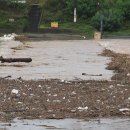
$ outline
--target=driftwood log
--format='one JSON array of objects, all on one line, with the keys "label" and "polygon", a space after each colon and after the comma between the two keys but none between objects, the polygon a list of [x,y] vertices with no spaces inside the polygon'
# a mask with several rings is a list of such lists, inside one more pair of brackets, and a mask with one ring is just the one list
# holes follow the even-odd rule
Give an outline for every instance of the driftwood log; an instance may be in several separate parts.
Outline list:
[{"label": "driftwood log", "polygon": [[16,62],[24,62],[28,63],[32,61],[32,59],[30,58],[3,58],[1,55],[0,59],[1,63],[5,63],[5,62],[9,63]]}]

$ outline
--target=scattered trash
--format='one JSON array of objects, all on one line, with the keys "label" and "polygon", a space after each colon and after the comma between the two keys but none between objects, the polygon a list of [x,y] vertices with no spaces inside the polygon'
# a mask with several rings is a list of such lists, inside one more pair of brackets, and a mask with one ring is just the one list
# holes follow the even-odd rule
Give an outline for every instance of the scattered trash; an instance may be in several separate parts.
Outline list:
[{"label": "scattered trash", "polygon": [[76,92],[74,91],[70,94],[72,95],[76,95]]},{"label": "scattered trash", "polygon": [[65,82],[65,80],[60,80],[61,82]]},{"label": "scattered trash", "polygon": [[53,102],[61,103],[60,102],[62,101],[58,100],[53,100]]},{"label": "scattered trash", "polygon": [[86,39],[86,37],[84,36],[81,37],[84,39]]},{"label": "scattered trash", "polygon": [[101,101],[99,100],[95,100],[99,103]]},{"label": "scattered trash", "polygon": [[81,111],[88,110],[88,109],[87,105],[86,107],[78,107],[78,110]]},{"label": "scattered trash", "polygon": [[23,95],[28,95],[25,93],[23,93]]},{"label": "scattered trash", "polygon": [[112,85],[109,86],[110,90],[111,89],[115,87]]},{"label": "scattered trash", "polygon": [[49,98],[48,100],[47,98],[47,102],[50,102]]},{"label": "scattered trash", "polygon": [[130,76],[130,73],[128,73],[127,76]]},{"label": "scattered trash", "polygon": [[116,96],[113,96],[113,98],[116,98]]},{"label": "scattered trash", "polygon": [[123,112],[130,111],[130,109],[128,108],[121,108],[123,109],[119,109],[119,111]]},{"label": "scattered trash", "polygon": [[67,98],[63,97],[63,101],[64,100]]},{"label": "scattered trash", "polygon": [[57,94],[52,95],[55,97],[57,97]]},{"label": "scattered trash", "polygon": [[76,112],[76,110],[71,110],[71,112]]},{"label": "scattered trash", "polygon": [[52,116],[55,117],[57,115],[53,114]]},{"label": "scattered trash", "polygon": [[24,104],[22,102],[18,102],[18,104]]},{"label": "scattered trash", "polygon": [[48,112],[53,112],[53,110],[48,110]]},{"label": "scattered trash", "polygon": [[43,86],[39,85],[37,86],[40,88]]},{"label": "scattered trash", "polygon": [[18,94],[19,91],[15,89],[14,89],[10,92],[13,94]]},{"label": "scattered trash", "polygon": [[30,96],[33,97],[35,95],[31,93]]}]

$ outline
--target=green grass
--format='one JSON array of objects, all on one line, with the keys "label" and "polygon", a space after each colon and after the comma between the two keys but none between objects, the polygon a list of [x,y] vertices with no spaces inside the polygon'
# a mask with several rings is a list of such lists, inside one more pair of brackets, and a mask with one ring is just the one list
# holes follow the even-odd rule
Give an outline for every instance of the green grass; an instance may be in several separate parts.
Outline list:
[{"label": "green grass", "polygon": [[[92,38],[95,30],[94,29],[94,28],[87,23],[79,22],[81,23],[76,22],[78,23],[66,22],[68,23],[59,23],[59,29],[66,29],[70,30],[75,34],[83,35],[87,37],[88,38]],[[49,24],[42,24],[41,23],[40,28],[44,29],[49,28],[51,28]]]},{"label": "green grass", "polygon": [[130,21],[127,21],[124,26],[117,30],[112,32],[104,32],[105,35],[109,35],[122,36],[130,36]]},{"label": "green grass", "polygon": [[130,36],[130,28],[126,28],[128,29],[120,29],[116,31],[112,32],[106,32],[103,34],[108,35],[122,36]]},{"label": "green grass", "polygon": [[[90,24],[91,23],[81,22],[74,23],[70,22],[65,22],[67,23],[59,23],[59,28],[62,29],[68,29],[72,31],[73,32],[75,33],[73,34],[77,34],[86,36],[88,38],[93,38],[94,32],[97,30],[93,28]],[[104,35],[119,36],[130,36],[130,21],[127,21],[123,27],[118,30],[111,32],[104,32]],[[40,27],[41,28],[47,29],[45,28],[51,28],[50,25],[51,24],[41,24]]]},{"label": "green grass", "polygon": [[78,33],[82,35],[84,35],[90,38],[92,38],[95,30],[94,29],[93,27],[86,23],[63,23],[62,25],[61,23],[61,28],[65,29],[69,29],[73,30],[73,31]]}]

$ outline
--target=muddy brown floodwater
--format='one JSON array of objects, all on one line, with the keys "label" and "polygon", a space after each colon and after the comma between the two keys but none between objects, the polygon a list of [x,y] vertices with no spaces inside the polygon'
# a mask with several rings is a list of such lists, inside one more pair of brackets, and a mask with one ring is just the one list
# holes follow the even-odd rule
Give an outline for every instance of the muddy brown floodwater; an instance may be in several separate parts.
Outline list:
[{"label": "muddy brown floodwater", "polygon": [[58,129],[67,130],[100,130],[129,130],[130,126],[130,119],[126,118],[125,119],[121,119],[115,118],[111,119],[107,118],[109,119],[100,119],[100,123],[98,119],[85,121],[86,120],[76,119],[70,119],[54,120],[19,120],[15,119],[13,123],[7,124],[9,123],[5,123],[1,124],[3,126],[0,126],[0,130],[49,130],[60,130]]},{"label": "muddy brown floodwater", "polygon": [[[115,53],[109,50],[103,50],[104,48],[100,46],[95,42],[90,40],[86,41],[54,41],[34,42],[23,44],[16,42],[14,44],[8,43],[2,43],[0,53],[5,57],[24,57],[29,57],[33,58],[33,62],[28,64],[1,64],[0,69],[0,73],[1,77],[11,75],[13,79],[0,79],[0,121],[7,122],[10,123],[0,123],[0,129],[9,130],[22,129],[31,130],[35,129],[39,130],[43,129],[56,129],[79,130],[87,130],[85,129],[93,130],[95,129],[100,130],[128,130],[130,125],[129,121],[130,111],[130,60],[129,55]],[[113,119],[109,117],[119,117]],[[21,120],[17,120],[18,116]],[[30,120],[22,120],[24,119],[32,119]],[[93,118],[95,120],[89,120]],[[121,119],[122,117],[126,118]]]},{"label": "muddy brown floodwater", "polygon": [[1,48],[0,53],[3,57],[12,58],[16,57],[21,58],[25,57],[28,58],[32,58],[33,61],[30,63],[18,63],[12,64],[14,63],[7,64],[9,63],[0,64],[0,73],[1,77],[8,76],[6,75],[11,75],[13,79],[20,77],[25,80],[49,79],[54,79],[73,80],[77,79],[88,80],[92,79],[101,80],[109,80],[112,76],[112,71],[108,70],[105,69],[107,65],[106,64],[111,60],[107,57],[100,56],[97,54],[99,54],[103,51],[103,47],[99,46],[95,41],[91,40],[77,40],[59,41],[53,40],[55,41],[43,41],[27,42],[27,43],[23,45],[19,42],[14,41],[3,43],[1,43]]}]

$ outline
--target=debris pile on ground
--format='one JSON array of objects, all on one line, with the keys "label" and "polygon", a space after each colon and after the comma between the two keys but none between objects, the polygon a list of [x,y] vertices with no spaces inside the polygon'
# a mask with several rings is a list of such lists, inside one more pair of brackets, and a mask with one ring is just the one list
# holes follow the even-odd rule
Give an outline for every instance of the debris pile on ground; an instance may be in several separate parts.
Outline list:
[{"label": "debris pile on ground", "polygon": [[126,83],[130,82],[130,59],[128,55],[124,54],[115,53],[109,50],[103,50],[105,51],[101,54],[104,56],[108,56],[111,57],[111,61],[112,60],[108,65],[107,69],[110,70],[114,70],[115,74],[112,78],[114,80],[121,81]]},{"label": "debris pile on ground", "polygon": [[27,36],[23,35],[18,35],[16,36],[15,37],[16,42],[17,41],[24,42],[29,40],[29,38]]},{"label": "debris pile on ground", "polygon": [[[70,118],[85,118],[117,116],[130,116],[130,78],[130,74],[129,58],[126,56],[120,54],[116,54],[110,51],[102,53],[108,56],[112,56],[112,62],[107,67],[115,70],[115,75],[117,76],[121,75],[121,79],[115,79],[114,77],[112,81],[97,81],[91,80],[85,81],[81,80],[75,81],[57,80],[29,81],[25,81],[20,78],[15,80],[11,80],[3,79],[0,80],[0,120],[9,120],[16,117],[27,118],[47,118],[51,119]],[[121,61],[125,59],[126,63]],[[124,81],[125,78],[125,83]]]}]

